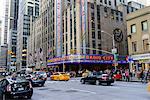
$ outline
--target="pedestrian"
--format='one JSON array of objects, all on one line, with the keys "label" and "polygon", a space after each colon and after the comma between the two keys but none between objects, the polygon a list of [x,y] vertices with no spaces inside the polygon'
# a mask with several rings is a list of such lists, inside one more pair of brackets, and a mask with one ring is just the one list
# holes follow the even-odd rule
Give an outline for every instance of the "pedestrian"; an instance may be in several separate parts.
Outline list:
[{"label": "pedestrian", "polygon": [[140,75],[141,81],[143,84],[144,76],[144,71],[142,69]]},{"label": "pedestrian", "polygon": [[144,83],[147,83],[148,71],[149,70],[145,70],[144,73]]},{"label": "pedestrian", "polygon": [[132,72],[129,72],[129,76],[131,81],[132,81],[132,76],[133,78]]},{"label": "pedestrian", "polygon": [[135,77],[135,74],[136,70],[133,70],[132,72],[132,76]]},{"label": "pedestrian", "polygon": [[126,81],[129,82],[129,71],[127,69],[125,72]]},{"label": "pedestrian", "polygon": [[122,74],[124,82],[126,80],[125,71],[123,69]]},{"label": "pedestrian", "polygon": [[149,81],[150,83],[150,68],[147,72],[147,81]]}]

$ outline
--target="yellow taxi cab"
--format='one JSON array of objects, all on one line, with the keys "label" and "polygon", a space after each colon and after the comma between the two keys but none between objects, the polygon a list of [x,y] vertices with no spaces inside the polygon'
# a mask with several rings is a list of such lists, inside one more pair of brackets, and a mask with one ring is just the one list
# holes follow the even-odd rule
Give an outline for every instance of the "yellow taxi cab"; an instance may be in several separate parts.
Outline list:
[{"label": "yellow taxi cab", "polygon": [[150,91],[150,80],[147,85],[147,89],[149,93]]},{"label": "yellow taxi cab", "polygon": [[70,79],[70,75],[66,74],[68,73],[62,72],[57,72],[52,75],[50,77],[51,80],[60,81],[68,81]]}]

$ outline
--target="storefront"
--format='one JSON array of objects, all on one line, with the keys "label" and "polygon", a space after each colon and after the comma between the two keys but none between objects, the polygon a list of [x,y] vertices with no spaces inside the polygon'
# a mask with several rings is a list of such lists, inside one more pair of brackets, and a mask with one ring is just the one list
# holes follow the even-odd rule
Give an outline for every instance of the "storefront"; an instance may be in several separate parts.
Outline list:
[{"label": "storefront", "polygon": [[132,60],[130,63],[130,70],[140,71],[141,70],[148,70],[150,67],[150,53],[145,54],[133,55],[131,56]]},{"label": "storefront", "polygon": [[60,57],[54,58],[52,58],[48,59],[47,64],[48,68],[52,69],[50,70],[61,71],[77,71],[85,69],[94,70],[104,70],[108,68],[111,69],[115,68],[114,67],[113,65],[116,65],[118,69],[128,67],[128,62],[126,60],[126,56],[120,56],[118,57],[118,61],[115,61],[114,63],[114,59],[113,55],[69,55],[67,56]]}]

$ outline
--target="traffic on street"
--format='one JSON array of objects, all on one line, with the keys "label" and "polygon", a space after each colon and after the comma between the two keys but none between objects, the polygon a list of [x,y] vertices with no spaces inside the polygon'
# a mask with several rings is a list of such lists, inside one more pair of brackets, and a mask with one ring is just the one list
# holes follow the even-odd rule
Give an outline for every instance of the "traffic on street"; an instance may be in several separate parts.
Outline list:
[{"label": "traffic on street", "polygon": [[70,73],[61,72],[47,73],[44,71],[36,71],[28,73],[24,72],[20,72],[14,73],[12,75],[1,78],[0,85],[0,94],[1,100],[20,100],[24,99],[31,100],[79,100],[99,100],[97,99],[106,100],[134,100],[132,99],[141,100],[149,100],[150,98],[150,83],[146,82],[147,83],[140,82],[142,81],[135,82],[129,81],[131,82],[123,81],[118,81],[114,78],[115,74],[110,74],[106,73],[106,71],[102,73],[102,71],[98,72],[94,71],[93,72],[89,71],[86,70],[86,71],[82,73],[82,77],[77,77],[73,76],[71,77]]}]

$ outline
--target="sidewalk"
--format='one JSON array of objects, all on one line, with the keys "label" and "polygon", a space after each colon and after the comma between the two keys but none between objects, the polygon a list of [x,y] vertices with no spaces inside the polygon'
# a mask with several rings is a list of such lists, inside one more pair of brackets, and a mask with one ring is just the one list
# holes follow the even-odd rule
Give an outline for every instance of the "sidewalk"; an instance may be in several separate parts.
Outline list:
[{"label": "sidewalk", "polygon": [[[144,83],[144,79],[143,82],[140,81],[142,80],[135,77],[132,77],[132,80],[131,77],[129,82],[136,82]],[[122,80],[120,81],[127,82],[126,80]]]},{"label": "sidewalk", "polygon": [[[140,82],[143,83],[140,81],[142,80],[135,77],[133,79],[133,76],[131,81],[131,78],[129,82]],[[71,80],[79,80],[83,77],[72,77]],[[121,81],[125,82],[127,81],[123,80]]]}]

